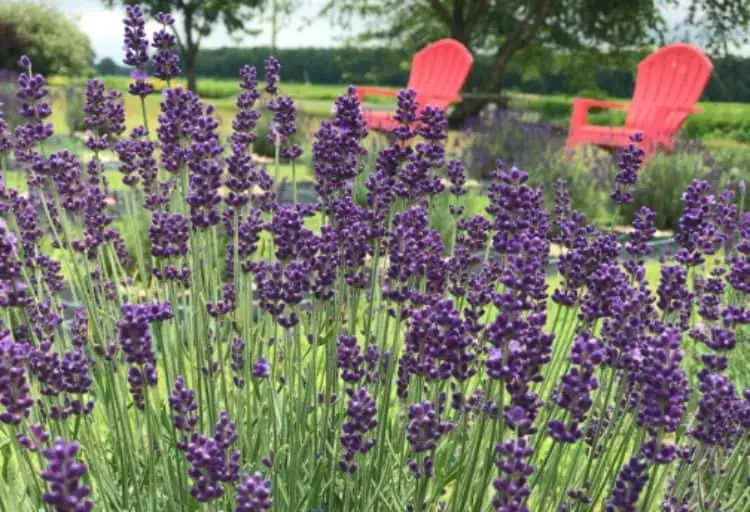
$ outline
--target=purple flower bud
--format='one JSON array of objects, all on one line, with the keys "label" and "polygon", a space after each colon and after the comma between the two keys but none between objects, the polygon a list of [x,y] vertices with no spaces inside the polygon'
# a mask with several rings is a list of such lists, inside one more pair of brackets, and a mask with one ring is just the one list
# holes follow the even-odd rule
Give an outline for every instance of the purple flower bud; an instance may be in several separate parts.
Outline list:
[{"label": "purple flower bud", "polygon": [[271,509],[273,502],[271,498],[271,481],[262,477],[261,473],[257,472],[251,475],[246,475],[236,487],[236,505],[235,512],[266,512]]},{"label": "purple flower bud", "polygon": [[528,508],[523,503],[530,493],[530,489],[527,485],[527,478],[534,472],[534,468],[526,462],[533,451],[524,438],[514,441],[508,441],[496,445],[495,450],[497,457],[496,465],[501,475],[493,481],[495,496],[492,501],[493,508],[498,512],[511,510],[519,512],[528,512]]},{"label": "purple flower bud", "polygon": [[280,74],[281,66],[278,60],[274,56],[270,56],[265,59],[264,66],[266,85],[265,90],[268,94],[275,95],[278,93],[278,85],[280,78]]},{"label": "purple flower bud", "polygon": [[271,366],[269,362],[262,356],[253,366],[252,370],[252,374],[254,378],[261,379],[266,379],[270,374]]},{"label": "purple flower bud", "polygon": [[26,70],[30,73],[30,69],[32,65],[32,63],[30,59],[27,55],[22,55],[17,62],[18,66]]}]

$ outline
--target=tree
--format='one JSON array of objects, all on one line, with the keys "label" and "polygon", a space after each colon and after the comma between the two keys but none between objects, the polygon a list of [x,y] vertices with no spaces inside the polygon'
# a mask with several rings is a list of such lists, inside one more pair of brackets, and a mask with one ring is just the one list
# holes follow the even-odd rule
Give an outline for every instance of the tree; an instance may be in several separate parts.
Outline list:
[{"label": "tree", "polygon": [[268,0],[268,20],[271,25],[271,39],[270,44],[271,52],[274,53],[277,48],[277,41],[278,35],[284,26],[288,25],[290,16],[302,5],[301,0]]},{"label": "tree", "polygon": [[181,18],[181,30],[176,30],[177,41],[183,60],[184,68],[188,82],[188,87],[193,93],[197,91],[196,81],[197,77],[196,68],[198,52],[202,38],[209,36],[217,24],[221,21],[229,34],[237,33],[254,34],[258,31],[248,27],[248,22],[254,10],[258,9],[264,4],[264,0],[103,0],[106,6],[112,7],[116,4],[131,5],[140,5],[144,10],[146,14],[152,16],[159,12],[169,12],[179,21]]},{"label": "tree", "polygon": [[97,63],[96,68],[97,74],[102,75],[114,75],[121,74],[121,68],[114,60],[109,57],[105,57]]},{"label": "tree", "polygon": [[0,3],[0,34],[2,34],[0,46],[0,69],[16,69],[19,57],[24,54],[30,57],[34,65],[34,70],[46,74],[84,75],[93,62],[94,54],[89,40],[74,21],[56,8],[26,0],[7,0]]},{"label": "tree", "polygon": [[[464,43],[474,54],[489,53],[492,57],[488,77],[480,92],[498,94],[502,89],[504,79],[510,63],[526,52],[541,48],[564,49],[570,51],[616,54],[624,50],[631,51],[663,40],[668,28],[662,12],[667,8],[687,7],[684,25],[700,29],[708,49],[714,51],[727,51],[731,44],[741,39],[750,21],[750,3],[745,0],[633,0],[626,2],[619,0],[415,0],[408,2],[401,0],[329,0],[320,14],[332,17],[332,21],[346,28],[354,17],[369,21],[368,29],[357,37],[363,40],[384,40],[415,50],[436,39],[450,37]],[[465,100],[453,111],[452,120],[454,125],[477,113],[486,102],[481,100]]]}]

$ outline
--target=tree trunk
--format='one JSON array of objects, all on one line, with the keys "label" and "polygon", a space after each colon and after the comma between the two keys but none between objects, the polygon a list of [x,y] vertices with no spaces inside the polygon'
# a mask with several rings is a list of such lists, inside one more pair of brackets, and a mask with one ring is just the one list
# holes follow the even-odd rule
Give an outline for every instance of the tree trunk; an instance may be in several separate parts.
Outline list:
[{"label": "tree trunk", "polygon": [[[498,47],[492,62],[488,79],[483,85],[481,92],[494,95],[498,95],[502,92],[507,68],[511,58],[537,35],[547,16],[557,3],[557,0],[540,0],[528,14],[524,22],[517,24],[513,33],[509,34],[504,43]],[[471,117],[478,115],[482,108],[488,103],[489,99],[469,99],[460,103],[449,118],[449,126],[455,129],[462,128],[467,120]],[[457,33],[462,31],[460,25],[451,28]]]},{"label": "tree trunk", "polygon": [[272,0],[271,28],[271,47],[270,49],[271,55],[275,55],[277,42],[277,34],[278,30],[277,23],[278,12],[277,7],[277,0]]},{"label": "tree trunk", "polygon": [[187,84],[188,90],[197,94],[197,57],[198,51],[197,47],[193,46],[187,48],[185,52],[185,70],[187,78]]},{"label": "tree trunk", "polygon": [[[486,94],[499,95],[503,90],[505,77],[507,66],[513,53],[504,52],[499,49],[493,61],[487,81],[483,85],[481,92]],[[478,115],[484,107],[491,100],[484,98],[469,98],[458,104],[451,113],[448,120],[450,129],[462,129],[468,120]],[[504,108],[508,105],[504,103],[499,103],[499,108]]]}]

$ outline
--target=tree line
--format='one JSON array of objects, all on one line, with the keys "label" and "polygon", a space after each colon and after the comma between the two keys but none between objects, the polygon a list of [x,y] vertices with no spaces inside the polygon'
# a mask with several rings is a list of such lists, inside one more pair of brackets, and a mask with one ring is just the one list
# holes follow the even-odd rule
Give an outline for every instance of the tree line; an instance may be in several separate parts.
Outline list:
[{"label": "tree line", "polygon": [[[282,61],[282,79],[292,82],[307,82],[317,84],[360,84],[365,85],[404,86],[408,79],[411,55],[402,50],[379,47],[358,48],[304,48],[278,49],[273,53]],[[509,68],[504,81],[504,88],[528,93],[572,95],[597,93],[608,97],[629,97],[632,93],[636,64],[645,55],[635,54],[617,60],[616,65],[581,66],[581,54],[556,54],[545,56],[550,62],[531,64],[532,59],[520,59]],[[750,102],[750,58],[725,56],[714,60],[714,73],[703,95],[704,101],[735,102]],[[200,50],[196,65],[198,77],[236,79],[240,67],[246,63],[262,67],[263,60],[272,52],[268,47],[226,48]],[[491,57],[479,54],[463,91],[482,91],[491,67]],[[106,75],[129,74],[129,70],[106,57],[97,63],[97,73]],[[597,70],[582,78],[581,67]]]}]

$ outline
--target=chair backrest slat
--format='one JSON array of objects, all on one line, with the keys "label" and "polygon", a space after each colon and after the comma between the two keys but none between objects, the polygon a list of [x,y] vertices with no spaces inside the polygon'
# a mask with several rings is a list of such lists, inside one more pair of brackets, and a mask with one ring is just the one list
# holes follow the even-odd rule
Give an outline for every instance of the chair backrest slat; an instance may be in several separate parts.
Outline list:
[{"label": "chair backrest slat", "polygon": [[473,62],[473,57],[466,47],[459,42],[451,39],[443,39],[438,41],[431,43],[415,54],[413,60],[407,88],[414,89],[417,93],[417,102],[421,105],[429,104],[443,108],[460,99],[459,93],[467,78]]},{"label": "chair backrest slat", "polygon": [[649,128],[663,134],[671,135],[677,132],[688,115],[687,111],[671,113],[665,117],[658,118],[653,106],[670,106],[689,109],[695,106],[704,90],[713,70],[713,66],[709,58],[699,49],[691,45],[683,43],[675,43],[659,49],[638,64],[635,88],[626,119],[626,126],[630,128]]}]

